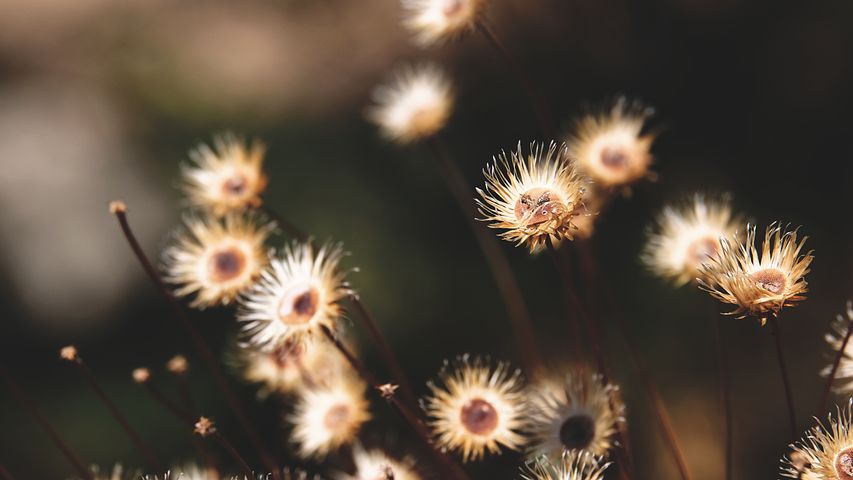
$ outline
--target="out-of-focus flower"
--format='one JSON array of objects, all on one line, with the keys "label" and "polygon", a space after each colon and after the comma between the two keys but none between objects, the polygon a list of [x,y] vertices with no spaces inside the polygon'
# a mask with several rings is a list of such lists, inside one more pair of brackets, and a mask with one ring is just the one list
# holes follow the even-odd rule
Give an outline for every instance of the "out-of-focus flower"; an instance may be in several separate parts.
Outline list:
[{"label": "out-of-focus flower", "polygon": [[414,33],[417,43],[423,46],[429,46],[458,36],[473,30],[486,4],[486,0],[402,0],[403,7],[406,12],[405,25]]},{"label": "out-of-focus flower", "polygon": [[392,141],[406,143],[431,137],[445,126],[452,110],[453,104],[452,86],[443,71],[433,64],[427,64],[416,67],[406,67],[398,71],[391,85],[381,85],[374,90],[373,97],[375,104],[367,112],[368,118],[379,126],[383,135]]},{"label": "out-of-focus flower", "polygon": [[218,305],[229,305],[240,294],[251,288],[260,276],[262,269],[268,264],[269,252],[264,243],[276,225],[254,215],[244,215],[230,213],[221,219],[207,215],[185,218],[185,230],[179,231],[172,245],[163,251],[163,267],[166,282],[175,285],[175,295],[181,297],[194,295],[191,305],[202,309]]},{"label": "out-of-focus flower", "polygon": [[288,339],[267,350],[260,350],[247,346],[239,346],[238,359],[243,376],[248,382],[260,384],[262,388],[261,394],[276,393],[291,393],[301,388],[309,388],[314,385],[326,383],[338,378],[344,366],[340,353],[321,337],[300,340]]},{"label": "out-of-focus flower", "polygon": [[337,477],[340,480],[384,480],[388,479],[397,480],[420,480],[421,476],[416,472],[410,460],[397,460],[390,457],[384,452],[377,450],[364,450],[361,446],[355,445],[353,455],[356,468],[356,473],[352,475],[343,474]]},{"label": "out-of-focus flower", "polygon": [[760,253],[755,247],[756,231],[755,226],[748,226],[745,242],[740,243],[735,235],[732,239],[733,245],[729,239],[722,239],[720,252],[701,266],[699,281],[701,287],[722,302],[736,305],[731,314],[740,318],[751,316],[759,318],[763,324],[769,315],[776,315],[783,307],[793,305],[804,299],[807,287],[804,277],[809,271],[809,266],[813,258],[811,253],[801,254],[807,236],[798,241],[797,230],[787,231],[781,225],[773,224],[766,229]]},{"label": "out-of-focus flower", "polygon": [[[834,387],[837,392],[848,396],[853,394],[853,339],[851,339],[844,348],[835,377],[835,381],[838,382]],[[853,303],[848,300],[846,312],[846,315],[839,314],[836,319],[832,324],[832,331],[826,334],[825,338],[833,350],[833,359],[837,356],[838,352],[841,348],[848,331],[853,325]],[[830,364],[822,371],[822,375],[827,376],[831,373],[833,364]]]},{"label": "out-of-focus flower", "polygon": [[546,149],[544,144],[533,143],[526,158],[519,142],[517,149],[508,156],[503,152],[492,161],[483,171],[486,181],[484,189],[477,188],[477,192],[481,198],[476,200],[481,215],[491,228],[502,230],[501,237],[518,245],[526,245],[532,253],[540,250],[549,238],[553,242],[573,238],[575,228],[572,223],[573,217],[586,212],[581,203],[585,188],[583,179],[576,170],[574,162],[568,161],[566,145],[558,146],[554,142]]},{"label": "out-of-focus flower", "polygon": [[462,356],[455,363],[446,365],[440,376],[440,384],[430,384],[431,395],[426,402],[426,410],[430,418],[430,424],[437,438],[438,445],[449,450],[460,451],[464,461],[481,459],[487,450],[491,453],[499,453],[501,446],[511,449],[518,449],[525,441],[520,431],[524,423],[525,403],[522,388],[522,380],[519,371],[510,372],[507,363],[499,363],[494,368],[481,358],[472,360],[467,356]]}]

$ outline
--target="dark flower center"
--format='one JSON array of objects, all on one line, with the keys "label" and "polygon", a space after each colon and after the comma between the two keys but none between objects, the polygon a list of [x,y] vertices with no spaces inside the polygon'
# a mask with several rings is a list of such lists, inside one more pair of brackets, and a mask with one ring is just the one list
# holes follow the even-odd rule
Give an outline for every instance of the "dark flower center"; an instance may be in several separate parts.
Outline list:
[{"label": "dark flower center", "polygon": [[773,268],[767,268],[750,274],[750,278],[758,285],[774,294],[778,294],[784,291],[786,284],[786,276],[780,270]]},{"label": "dark flower center", "polygon": [[550,190],[545,188],[536,188],[523,193],[516,203],[514,213],[523,226],[528,227],[538,225],[563,216],[567,210],[560,197]]},{"label": "dark flower center", "polygon": [[231,280],[240,275],[244,270],[246,266],[246,255],[236,247],[229,247],[229,248],[216,252],[208,259],[208,271],[211,277],[214,281],[221,282]]},{"label": "dark flower center", "polygon": [[689,263],[696,266],[703,263],[715,255],[719,248],[719,241],[710,237],[704,237],[694,241],[689,245],[687,254]]},{"label": "dark flower center", "polygon": [[281,321],[288,325],[298,325],[308,323],[314,316],[318,309],[319,299],[319,295],[317,291],[314,287],[310,287],[293,296],[291,295],[286,296],[282,301],[279,307],[279,316]]},{"label": "dark flower center", "polygon": [[629,160],[629,156],[623,149],[616,147],[605,147],[601,153],[601,161],[604,166],[613,169],[621,169],[625,167]]},{"label": "dark flower center", "polygon": [[834,464],[836,474],[839,480],[853,480],[853,447],[842,450],[836,457]]},{"label": "dark flower center", "polygon": [[477,435],[486,435],[494,431],[498,424],[498,413],[492,404],[480,398],[474,398],[466,403],[462,408],[460,414],[460,420],[464,427],[470,432]]},{"label": "dark flower center", "polygon": [[566,450],[573,450],[586,449],[592,441],[595,435],[595,424],[592,418],[587,415],[580,414],[572,416],[566,419],[561,426],[559,430],[559,437],[560,441]]},{"label": "dark flower center", "polygon": [[244,194],[248,187],[248,181],[244,175],[240,174],[235,175],[230,177],[223,183],[222,188],[225,194],[235,196],[240,196]]}]

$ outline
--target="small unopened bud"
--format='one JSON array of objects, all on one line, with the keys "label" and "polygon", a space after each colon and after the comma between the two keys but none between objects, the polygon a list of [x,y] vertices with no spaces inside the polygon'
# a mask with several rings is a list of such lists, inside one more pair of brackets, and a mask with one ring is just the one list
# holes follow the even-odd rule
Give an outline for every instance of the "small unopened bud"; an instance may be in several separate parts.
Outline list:
[{"label": "small unopened bud", "polygon": [[63,360],[70,361],[77,361],[79,357],[78,356],[78,352],[75,346],[70,345],[63,347],[60,351],[60,356]]},{"label": "small unopened bud", "polygon": [[114,214],[119,213],[123,213],[127,211],[127,206],[122,200],[116,200],[109,203],[109,209],[110,213]]},{"label": "small unopened bud", "polygon": [[185,374],[188,370],[188,362],[186,358],[182,355],[178,354],[173,357],[168,361],[167,366],[167,370],[172,373],[176,375],[181,375]]},{"label": "small unopened bud", "polygon": [[399,385],[392,384],[388,383],[388,384],[381,385],[377,388],[380,394],[384,398],[389,399],[394,396],[396,391],[399,387]]},{"label": "small unopened bud", "polygon": [[207,417],[201,416],[195,424],[193,432],[203,437],[205,437],[216,432],[216,428],[213,421]]},{"label": "small unopened bud", "polygon": [[145,368],[137,368],[132,371],[132,377],[135,382],[141,384],[146,383],[150,378],[150,373],[149,369]]}]

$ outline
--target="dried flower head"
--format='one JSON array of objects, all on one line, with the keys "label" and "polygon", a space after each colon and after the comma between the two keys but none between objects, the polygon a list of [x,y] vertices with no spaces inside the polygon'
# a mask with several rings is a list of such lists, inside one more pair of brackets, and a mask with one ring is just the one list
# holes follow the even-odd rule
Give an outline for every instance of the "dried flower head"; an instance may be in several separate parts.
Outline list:
[{"label": "dried flower head", "polygon": [[519,370],[511,372],[507,363],[499,363],[494,368],[482,359],[471,359],[465,355],[452,364],[446,364],[440,375],[440,384],[429,384],[432,393],[426,402],[426,411],[430,418],[430,425],[437,438],[437,445],[445,449],[461,452],[464,461],[481,459],[487,450],[491,453],[500,453],[500,445],[516,451],[525,441],[519,431],[523,426],[525,407],[522,380]]},{"label": "dried flower head", "polygon": [[132,377],[134,381],[139,384],[145,383],[149,381],[151,376],[149,368],[140,367],[142,368],[137,368],[132,371]]},{"label": "dried flower head", "polygon": [[338,351],[320,337],[300,340],[288,339],[274,345],[269,349],[258,349],[245,345],[239,347],[239,361],[244,379],[250,382],[262,385],[261,394],[278,393],[290,393],[300,388],[328,382],[339,377],[344,366],[341,356]]},{"label": "dried flower head", "polygon": [[783,476],[791,478],[819,480],[853,480],[853,431],[851,431],[851,401],[848,401],[846,408],[838,408],[836,418],[829,416],[827,425],[819,424],[811,429],[805,437],[791,446],[794,451],[788,456],[783,458],[781,462],[781,472]]},{"label": "dried flower head", "polygon": [[727,239],[721,239],[721,248],[718,254],[701,266],[699,281],[701,287],[722,302],[735,305],[736,309],[729,313],[740,318],[748,316],[759,318],[763,325],[768,315],[776,315],[783,307],[792,305],[804,299],[807,287],[804,277],[809,271],[809,266],[813,258],[812,253],[800,254],[807,237],[797,240],[797,230],[787,231],[781,225],[773,224],[766,229],[760,254],[755,245],[756,230],[754,226],[747,226],[747,234],[744,243],[738,243],[737,235],[733,236],[734,245]]},{"label": "dried flower head", "polygon": [[707,262],[721,250],[720,239],[734,235],[739,219],[732,216],[729,198],[706,200],[704,196],[698,194],[693,197],[692,202],[677,206],[667,206],[658,217],[655,230],[650,232],[641,259],[652,272],[675,283],[680,286],[696,279],[699,274],[701,265]]},{"label": "dried flower head", "polygon": [[406,67],[398,71],[392,84],[378,86],[373,93],[374,105],[367,112],[368,118],[379,126],[383,135],[392,141],[406,143],[430,137],[443,128],[447,122],[453,106],[453,95],[450,83],[443,71],[432,63],[416,67]]},{"label": "dried flower head", "polygon": [[[834,386],[835,391],[848,396],[853,394],[853,338],[844,347],[835,376],[835,382],[838,382]],[[842,348],[843,343],[848,331],[853,325],[853,303],[848,300],[846,312],[846,315],[839,314],[836,319],[832,324],[832,331],[826,334],[825,338],[833,350],[833,359],[837,356],[838,351]],[[823,376],[829,376],[834,365],[830,364],[821,372]]]},{"label": "dried flower head", "polygon": [[384,452],[377,450],[366,451],[361,446],[357,445],[353,449],[354,460],[356,467],[356,471],[355,475],[349,475],[343,474],[337,477],[340,480],[420,480],[421,476],[416,472],[411,461],[405,460],[397,460],[390,457]]},{"label": "dried flower head", "polygon": [[526,159],[519,143],[517,150],[508,156],[503,152],[490,163],[483,171],[486,181],[484,189],[477,188],[477,192],[481,198],[476,200],[482,220],[489,222],[489,227],[503,230],[501,237],[518,245],[526,244],[532,253],[544,247],[547,239],[557,242],[565,238],[572,239],[575,227],[572,223],[573,217],[589,212],[581,205],[585,189],[584,182],[577,172],[574,162],[568,161],[566,145],[558,146],[552,142],[547,149],[540,143],[532,143]]},{"label": "dried flower head", "polygon": [[187,372],[189,367],[188,362],[185,356],[179,354],[172,357],[167,363],[167,370],[172,373],[176,375],[183,375]]},{"label": "dried flower head", "polygon": [[350,377],[343,377],[335,381],[317,388],[302,390],[294,411],[287,419],[294,425],[291,437],[301,456],[321,458],[343,445],[353,443],[363,423],[370,419],[369,404],[365,397],[366,385],[358,379]]},{"label": "dried flower head", "polygon": [[335,330],[337,321],[342,313],[340,302],[352,292],[345,280],[345,272],[339,269],[339,262],[344,254],[340,244],[322,246],[315,254],[312,242],[303,244],[295,243],[285,247],[280,257],[273,259],[257,284],[240,299],[241,306],[237,319],[243,323],[243,330],[250,343],[256,347],[269,348],[291,338],[299,338],[316,331],[321,325]]},{"label": "dried flower head", "polygon": [[609,110],[603,113],[587,115],[576,122],[573,133],[569,136],[570,155],[577,160],[579,169],[591,178],[593,182],[605,188],[626,186],[646,176],[653,159],[650,149],[654,136],[641,134],[645,122],[651,114],[652,110],[620,97]]},{"label": "dried flower head", "polygon": [[530,462],[523,468],[522,479],[527,480],[604,480],[604,472],[610,464],[602,461],[601,457],[597,457],[586,451],[565,452],[558,461],[553,461],[546,456],[542,456]]},{"label": "dried flower head", "polygon": [[414,33],[416,42],[422,46],[428,46],[451,39],[473,30],[485,6],[486,0],[402,0],[402,5],[406,13],[404,25]]},{"label": "dried flower head", "polygon": [[238,295],[251,287],[260,276],[262,269],[268,264],[269,252],[264,244],[276,225],[255,215],[229,214],[220,219],[207,215],[196,217],[187,217],[184,222],[186,228],[178,232],[172,245],[163,251],[162,262],[166,281],[175,286],[175,295],[180,297],[195,295],[190,305],[201,309],[218,305],[229,305]]},{"label": "dried flower head", "polygon": [[260,195],[266,187],[267,179],[262,170],[262,165],[265,149],[262,143],[255,141],[249,146],[242,140],[231,134],[225,134],[214,138],[214,149],[203,143],[190,153],[191,164],[183,165],[182,172],[185,182],[184,190],[191,206],[208,210],[219,217],[231,211],[257,207],[261,205]]},{"label": "dried flower head", "polygon": [[614,446],[613,438],[619,427],[619,423],[624,422],[624,405],[616,394],[618,387],[604,383],[602,377],[584,368],[575,370],[567,374],[562,381],[554,380],[544,382],[536,388],[533,398],[532,429],[534,444],[530,451],[533,456],[547,455],[556,460],[565,452],[586,451],[598,456],[605,456]]}]

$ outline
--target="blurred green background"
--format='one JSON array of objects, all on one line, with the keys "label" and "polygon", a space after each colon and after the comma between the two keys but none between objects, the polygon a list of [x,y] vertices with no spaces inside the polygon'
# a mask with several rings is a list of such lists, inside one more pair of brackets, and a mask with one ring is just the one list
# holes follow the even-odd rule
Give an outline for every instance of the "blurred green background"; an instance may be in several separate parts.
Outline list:
[{"label": "blurred green background", "polygon": [[[456,112],[442,137],[474,186],[482,182],[479,171],[495,152],[540,138],[533,114],[510,72],[479,35],[426,51],[415,48],[400,24],[401,8],[395,0],[212,1],[6,0],[0,3],[0,219],[0,356],[87,463],[141,466],[143,460],[73,370],[58,361],[58,347],[72,342],[161,458],[181,463],[195,453],[187,433],[130,381],[131,368],[150,365],[164,390],[174,391],[162,365],[176,352],[189,354],[194,392],[200,404],[253,460],[257,459],[164,304],[142,274],[107,210],[107,202],[120,197],[129,204],[131,221],[149,253],[156,256],[180,216],[178,168],[191,147],[226,129],[268,142],[269,205],[318,238],[342,240],[351,254],[346,265],[361,267],[351,280],[377,318],[421,394],[444,359],[466,352],[516,360],[509,323],[473,237],[423,147],[399,148],[385,144],[362,116],[372,88],[400,63],[432,59],[450,71],[459,92]],[[674,290],[646,272],[638,260],[645,228],[663,205],[697,192],[732,192],[736,209],[763,226],[775,219],[801,226],[816,254],[807,302],[781,317],[801,428],[810,427],[823,383],[817,373],[830,359],[822,335],[853,293],[851,92],[853,81],[853,4],[847,1],[787,2],[732,0],[533,0],[491,2],[487,16],[533,77],[557,122],[565,126],[584,109],[623,93],[656,107],[654,126],[664,129],[654,146],[659,181],[638,186],[630,197],[619,198],[601,218],[591,244],[627,327],[660,384],[697,479],[722,479],[721,424],[717,399],[711,301],[691,287]],[[788,438],[784,398],[768,328],[733,319],[724,326],[733,374],[736,478],[774,479]],[[74,473],[42,432],[2,388],[0,398],[0,461],[21,479],[63,479]],[[676,474],[614,326],[620,316],[605,317],[607,353],[625,393],[639,478],[675,478]],[[504,244],[535,318],[543,351],[557,364],[569,347],[559,280],[549,261]],[[277,401],[255,402],[253,388],[235,381],[258,426],[280,456],[288,450]],[[194,315],[213,345],[223,348],[236,330],[229,311]],[[367,441],[413,452],[405,425],[368,427]],[[475,479],[515,479],[517,457],[509,456],[469,468]],[[357,325],[352,325],[369,365],[381,366]]]}]

